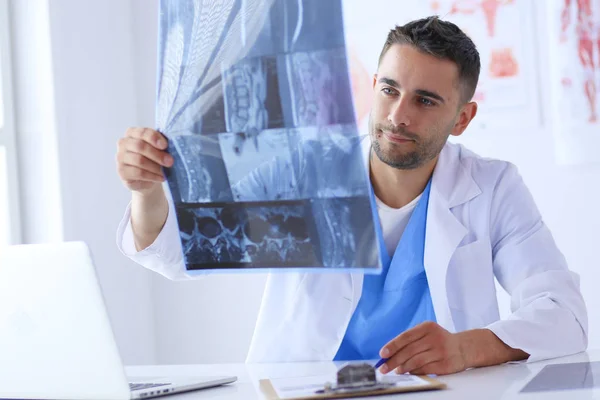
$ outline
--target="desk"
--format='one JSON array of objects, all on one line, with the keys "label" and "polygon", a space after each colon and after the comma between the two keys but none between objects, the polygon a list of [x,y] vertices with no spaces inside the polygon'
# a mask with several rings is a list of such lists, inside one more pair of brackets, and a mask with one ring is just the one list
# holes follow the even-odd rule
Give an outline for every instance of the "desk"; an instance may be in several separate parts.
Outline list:
[{"label": "desk", "polygon": [[[573,390],[557,392],[543,392],[523,394],[518,393],[535,374],[548,364],[572,362],[600,361],[600,350],[590,350],[588,352],[566,357],[534,363],[507,364],[496,366],[469,370],[461,373],[437,377],[449,386],[446,390],[438,391],[411,393],[380,397],[382,399],[396,398],[406,400],[418,399],[423,400],[443,399],[450,400],[481,399],[562,399],[574,400],[587,399],[600,399],[600,388],[593,390]],[[334,373],[342,363],[321,362],[315,363],[280,364],[238,364],[139,366],[132,366],[125,368],[130,376],[186,376],[235,375],[239,378],[236,383],[226,386],[208,389],[166,397],[165,400],[215,399],[220,400],[245,399],[243,400],[264,399],[258,390],[258,379],[316,375]]]}]

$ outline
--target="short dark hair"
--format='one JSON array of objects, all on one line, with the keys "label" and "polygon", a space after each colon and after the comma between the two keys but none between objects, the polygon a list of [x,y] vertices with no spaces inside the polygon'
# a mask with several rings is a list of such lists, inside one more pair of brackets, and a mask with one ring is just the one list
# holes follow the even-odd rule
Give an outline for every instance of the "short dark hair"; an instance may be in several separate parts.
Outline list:
[{"label": "short dark hair", "polygon": [[431,16],[426,18],[415,20],[401,26],[397,26],[389,32],[379,58],[379,64],[392,44],[408,44],[423,52],[434,56],[438,58],[451,60],[459,67],[459,82],[461,86],[461,102],[465,103],[471,101],[477,86],[481,67],[479,53],[473,41],[457,26],[450,22],[441,20],[438,16]]}]

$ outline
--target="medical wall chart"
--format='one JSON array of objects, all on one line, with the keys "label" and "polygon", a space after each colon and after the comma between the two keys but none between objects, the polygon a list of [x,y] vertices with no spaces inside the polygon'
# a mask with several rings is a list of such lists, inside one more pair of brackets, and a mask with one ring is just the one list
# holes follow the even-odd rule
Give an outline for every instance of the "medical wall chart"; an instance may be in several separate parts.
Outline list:
[{"label": "medical wall chart", "polygon": [[[344,21],[346,32],[346,41],[350,56],[351,75],[357,78],[353,83],[358,117],[365,115],[370,107],[369,100],[370,79],[376,71],[379,54],[388,31],[396,24],[401,25],[415,19],[436,15],[459,26],[474,42],[478,49],[481,60],[481,72],[474,99],[479,105],[478,114],[471,124],[469,129],[486,130],[502,130],[514,127],[514,121],[519,121],[520,127],[525,133],[527,129],[539,127],[540,123],[538,102],[531,99],[537,99],[535,35],[537,34],[533,1],[529,0],[411,0],[396,1],[383,0],[344,0]],[[361,129],[366,132],[367,118],[363,118],[360,122]]]},{"label": "medical wall chart", "polygon": [[550,0],[547,7],[548,12],[549,52],[553,101],[552,124],[555,135],[555,152],[559,164],[583,164],[600,162],[597,151],[600,145],[600,0]]},{"label": "medical wall chart", "polygon": [[363,142],[356,124],[340,0],[162,0],[160,4],[156,127],[169,138],[168,151],[175,157],[174,167],[164,170],[175,207],[186,270],[191,274],[228,270],[301,268],[305,270],[356,269],[366,272],[379,272],[381,267],[373,219],[366,165],[361,148]]}]

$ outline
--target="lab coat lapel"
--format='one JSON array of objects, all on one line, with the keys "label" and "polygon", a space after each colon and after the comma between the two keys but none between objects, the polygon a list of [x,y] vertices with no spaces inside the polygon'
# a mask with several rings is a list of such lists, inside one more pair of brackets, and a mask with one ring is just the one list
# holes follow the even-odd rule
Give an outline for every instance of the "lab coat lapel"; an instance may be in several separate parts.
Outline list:
[{"label": "lab coat lapel", "polygon": [[452,332],[456,332],[452,317],[447,292],[447,271],[449,263],[453,254],[468,231],[454,215],[451,210],[455,206],[465,203],[481,193],[481,191],[461,162],[459,157],[460,147],[447,144],[442,151],[433,174],[426,227],[424,263],[437,322],[443,327]]},{"label": "lab coat lapel", "polygon": [[452,255],[467,232],[466,228],[456,219],[439,194],[434,191],[432,186],[430,197],[426,227],[424,258],[424,264],[437,321],[440,325],[454,333],[454,326],[451,316],[448,300],[446,282],[446,275],[449,262]]},{"label": "lab coat lapel", "polygon": [[[460,147],[447,143],[441,152],[432,177],[432,184],[428,207],[424,255],[424,264],[437,321],[442,326],[451,332],[455,331],[448,298],[447,278],[447,271],[452,256],[469,230],[452,214],[452,208],[464,203],[479,195],[481,191],[460,159]],[[351,279],[353,297],[352,306],[352,313],[355,309],[362,293],[363,279],[363,274],[353,273]],[[368,179],[371,142],[367,135],[362,141],[363,158]]]}]

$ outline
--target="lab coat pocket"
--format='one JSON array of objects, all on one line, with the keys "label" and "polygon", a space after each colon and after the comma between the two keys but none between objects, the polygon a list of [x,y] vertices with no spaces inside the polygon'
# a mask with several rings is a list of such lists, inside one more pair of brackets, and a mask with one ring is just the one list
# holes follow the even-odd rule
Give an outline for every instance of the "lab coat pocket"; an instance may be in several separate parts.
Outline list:
[{"label": "lab coat pocket", "polygon": [[457,330],[470,329],[483,326],[496,319],[498,314],[492,260],[492,254],[489,242],[484,240],[478,240],[457,248],[450,260],[447,273],[447,294],[449,304]]}]

